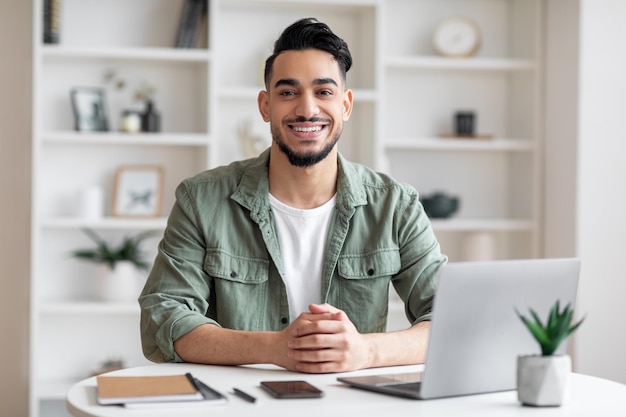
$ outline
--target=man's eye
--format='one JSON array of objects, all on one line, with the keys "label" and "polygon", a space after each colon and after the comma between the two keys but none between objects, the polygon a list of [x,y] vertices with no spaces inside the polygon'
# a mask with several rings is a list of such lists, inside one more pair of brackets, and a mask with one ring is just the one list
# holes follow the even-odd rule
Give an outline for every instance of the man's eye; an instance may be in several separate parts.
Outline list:
[{"label": "man's eye", "polygon": [[318,93],[325,96],[329,96],[333,95],[333,92],[331,90],[323,90]]},{"label": "man's eye", "polygon": [[290,90],[284,90],[279,93],[279,95],[284,96],[291,96],[295,95],[295,92]]}]

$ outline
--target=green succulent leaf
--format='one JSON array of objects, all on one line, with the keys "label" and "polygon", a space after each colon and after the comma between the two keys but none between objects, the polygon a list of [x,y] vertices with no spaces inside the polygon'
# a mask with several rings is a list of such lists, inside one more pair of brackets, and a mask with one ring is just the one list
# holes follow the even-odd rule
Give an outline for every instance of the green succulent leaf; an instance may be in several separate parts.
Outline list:
[{"label": "green succulent leaf", "polygon": [[545,325],[535,310],[529,307],[529,310],[532,320],[522,315],[516,310],[517,315],[528,329],[539,345],[543,356],[550,356],[558,349],[559,345],[578,329],[583,322],[584,318],[574,325],[571,325],[573,317],[573,311],[569,303],[561,312],[559,300],[557,300],[550,310]]},{"label": "green succulent leaf", "polygon": [[535,324],[542,327],[543,328],[544,326],[541,319],[539,317],[535,310],[534,311],[531,307],[529,310],[532,316],[535,321]]},{"label": "green succulent leaf", "polygon": [[583,322],[585,318],[583,317],[579,322],[569,328],[567,332],[567,336],[568,336],[575,332],[578,328]]}]

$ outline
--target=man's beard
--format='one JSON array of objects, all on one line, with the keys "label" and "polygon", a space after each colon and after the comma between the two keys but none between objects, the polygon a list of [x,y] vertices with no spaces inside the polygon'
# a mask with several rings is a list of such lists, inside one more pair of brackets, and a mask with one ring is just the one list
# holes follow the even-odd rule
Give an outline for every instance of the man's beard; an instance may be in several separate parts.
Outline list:
[{"label": "man's beard", "polygon": [[[331,142],[326,145],[323,149],[318,152],[313,152],[297,153],[281,140],[280,131],[272,126],[271,130],[273,141],[277,144],[279,148],[287,157],[291,165],[297,167],[310,167],[324,160],[330,153],[340,138],[342,131],[342,126],[340,126],[336,134],[333,138]],[[298,122],[302,122],[302,120],[298,120]],[[314,122],[315,120],[310,120]]]}]

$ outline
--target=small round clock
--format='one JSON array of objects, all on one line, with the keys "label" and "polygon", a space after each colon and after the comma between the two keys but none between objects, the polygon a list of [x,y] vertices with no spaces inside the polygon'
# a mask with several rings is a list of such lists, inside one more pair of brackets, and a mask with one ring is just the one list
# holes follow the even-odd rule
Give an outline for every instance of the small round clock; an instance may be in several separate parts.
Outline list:
[{"label": "small round clock", "polygon": [[472,20],[468,18],[458,17],[443,20],[436,28],[433,34],[433,46],[438,54],[449,57],[466,57],[473,56],[479,49],[481,42],[481,34],[479,26]]}]

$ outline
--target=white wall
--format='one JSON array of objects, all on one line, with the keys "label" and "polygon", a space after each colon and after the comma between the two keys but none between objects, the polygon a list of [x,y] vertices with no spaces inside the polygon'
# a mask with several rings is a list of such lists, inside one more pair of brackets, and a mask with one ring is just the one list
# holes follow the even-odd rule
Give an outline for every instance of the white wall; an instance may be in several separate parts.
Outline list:
[{"label": "white wall", "polygon": [[626,49],[623,44],[626,39],[626,28],[622,21],[626,14],[626,2],[622,0],[548,0],[548,20],[546,134],[546,171],[545,244],[546,256],[581,256],[582,267],[577,308],[578,314],[588,316],[574,338],[574,363],[576,371],[626,383],[626,306],[623,301],[626,291],[625,246],[622,241],[626,232],[626,129],[622,126],[626,118]]},{"label": "white wall", "polygon": [[579,371],[605,377],[626,383],[626,304],[624,300],[626,293],[626,247],[624,240],[626,233],[626,50],[624,43],[626,39],[626,0],[580,0],[580,64],[579,147],[578,228],[577,250],[582,255],[584,264],[579,309],[588,314],[588,322],[582,327],[577,344],[577,362]]},{"label": "white wall", "polygon": [[28,328],[29,284],[30,186],[31,66],[31,2],[24,0],[1,0],[0,5],[0,229],[2,234],[0,238],[0,319],[0,416],[7,417],[27,416],[28,410]]}]

